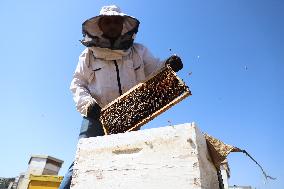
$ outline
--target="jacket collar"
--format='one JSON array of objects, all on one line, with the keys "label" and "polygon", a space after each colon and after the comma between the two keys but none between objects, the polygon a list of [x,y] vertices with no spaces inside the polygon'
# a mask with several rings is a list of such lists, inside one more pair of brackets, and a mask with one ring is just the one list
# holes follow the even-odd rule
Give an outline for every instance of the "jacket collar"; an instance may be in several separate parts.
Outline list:
[{"label": "jacket collar", "polygon": [[130,55],[128,54],[132,51],[130,49],[124,50],[112,50],[108,48],[93,47],[89,47],[90,50],[92,51],[95,58],[106,60],[117,60],[121,59],[125,56]]}]

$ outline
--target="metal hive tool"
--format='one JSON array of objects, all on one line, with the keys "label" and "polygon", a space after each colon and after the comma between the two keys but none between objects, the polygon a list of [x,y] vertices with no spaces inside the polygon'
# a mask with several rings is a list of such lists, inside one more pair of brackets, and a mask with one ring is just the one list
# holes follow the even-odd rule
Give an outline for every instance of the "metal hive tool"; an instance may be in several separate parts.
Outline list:
[{"label": "metal hive tool", "polygon": [[112,134],[121,133],[137,129],[168,109],[191,94],[190,90],[171,68],[167,66],[159,72],[149,79],[143,82],[138,84],[122,95],[110,103],[102,109],[101,114],[100,120],[103,126],[105,134]]}]

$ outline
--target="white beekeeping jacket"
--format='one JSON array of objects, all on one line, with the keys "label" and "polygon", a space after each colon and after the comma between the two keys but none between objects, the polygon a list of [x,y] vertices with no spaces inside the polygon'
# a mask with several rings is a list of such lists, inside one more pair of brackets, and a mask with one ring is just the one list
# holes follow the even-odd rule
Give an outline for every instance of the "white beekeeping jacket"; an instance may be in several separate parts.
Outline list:
[{"label": "white beekeeping jacket", "polygon": [[133,43],[135,44],[127,51],[113,50],[94,47],[85,49],[81,55],[70,86],[77,109],[83,117],[87,115],[87,111],[89,106],[95,103],[99,104],[102,108],[140,82],[146,79],[156,72],[162,67],[164,66],[164,62],[154,58],[147,48],[140,44]]}]

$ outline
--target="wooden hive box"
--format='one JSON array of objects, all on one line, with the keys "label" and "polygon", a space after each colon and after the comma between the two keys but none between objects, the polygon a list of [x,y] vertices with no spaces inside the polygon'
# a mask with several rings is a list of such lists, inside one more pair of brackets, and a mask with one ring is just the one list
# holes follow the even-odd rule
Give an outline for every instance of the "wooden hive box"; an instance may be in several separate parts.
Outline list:
[{"label": "wooden hive box", "polygon": [[131,132],[80,139],[78,144],[77,149],[72,180],[71,189],[162,189],[219,189],[219,186],[216,169],[212,161],[206,145],[206,140],[195,124],[186,123],[186,124],[143,130]]}]

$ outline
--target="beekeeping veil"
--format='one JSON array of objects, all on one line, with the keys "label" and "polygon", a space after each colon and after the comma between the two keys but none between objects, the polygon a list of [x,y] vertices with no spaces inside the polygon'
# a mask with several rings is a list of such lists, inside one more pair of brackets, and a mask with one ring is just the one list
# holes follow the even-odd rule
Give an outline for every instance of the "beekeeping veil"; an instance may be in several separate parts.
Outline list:
[{"label": "beekeeping veil", "polygon": [[[140,23],[137,19],[133,17],[121,12],[120,8],[115,5],[111,5],[109,6],[104,6],[101,10],[99,16],[96,16],[87,20],[82,24],[82,28],[83,38],[81,41],[82,44],[88,47],[91,47],[96,46],[94,47],[108,48],[114,50],[126,50],[132,46],[135,38],[136,33],[138,32],[138,28]],[[101,18],[107,16],[120,16],[124,18],[123,27],[121,35],[112,45],[109,39],[102,37],[103,33],[98,25],[100,17]]]}]

